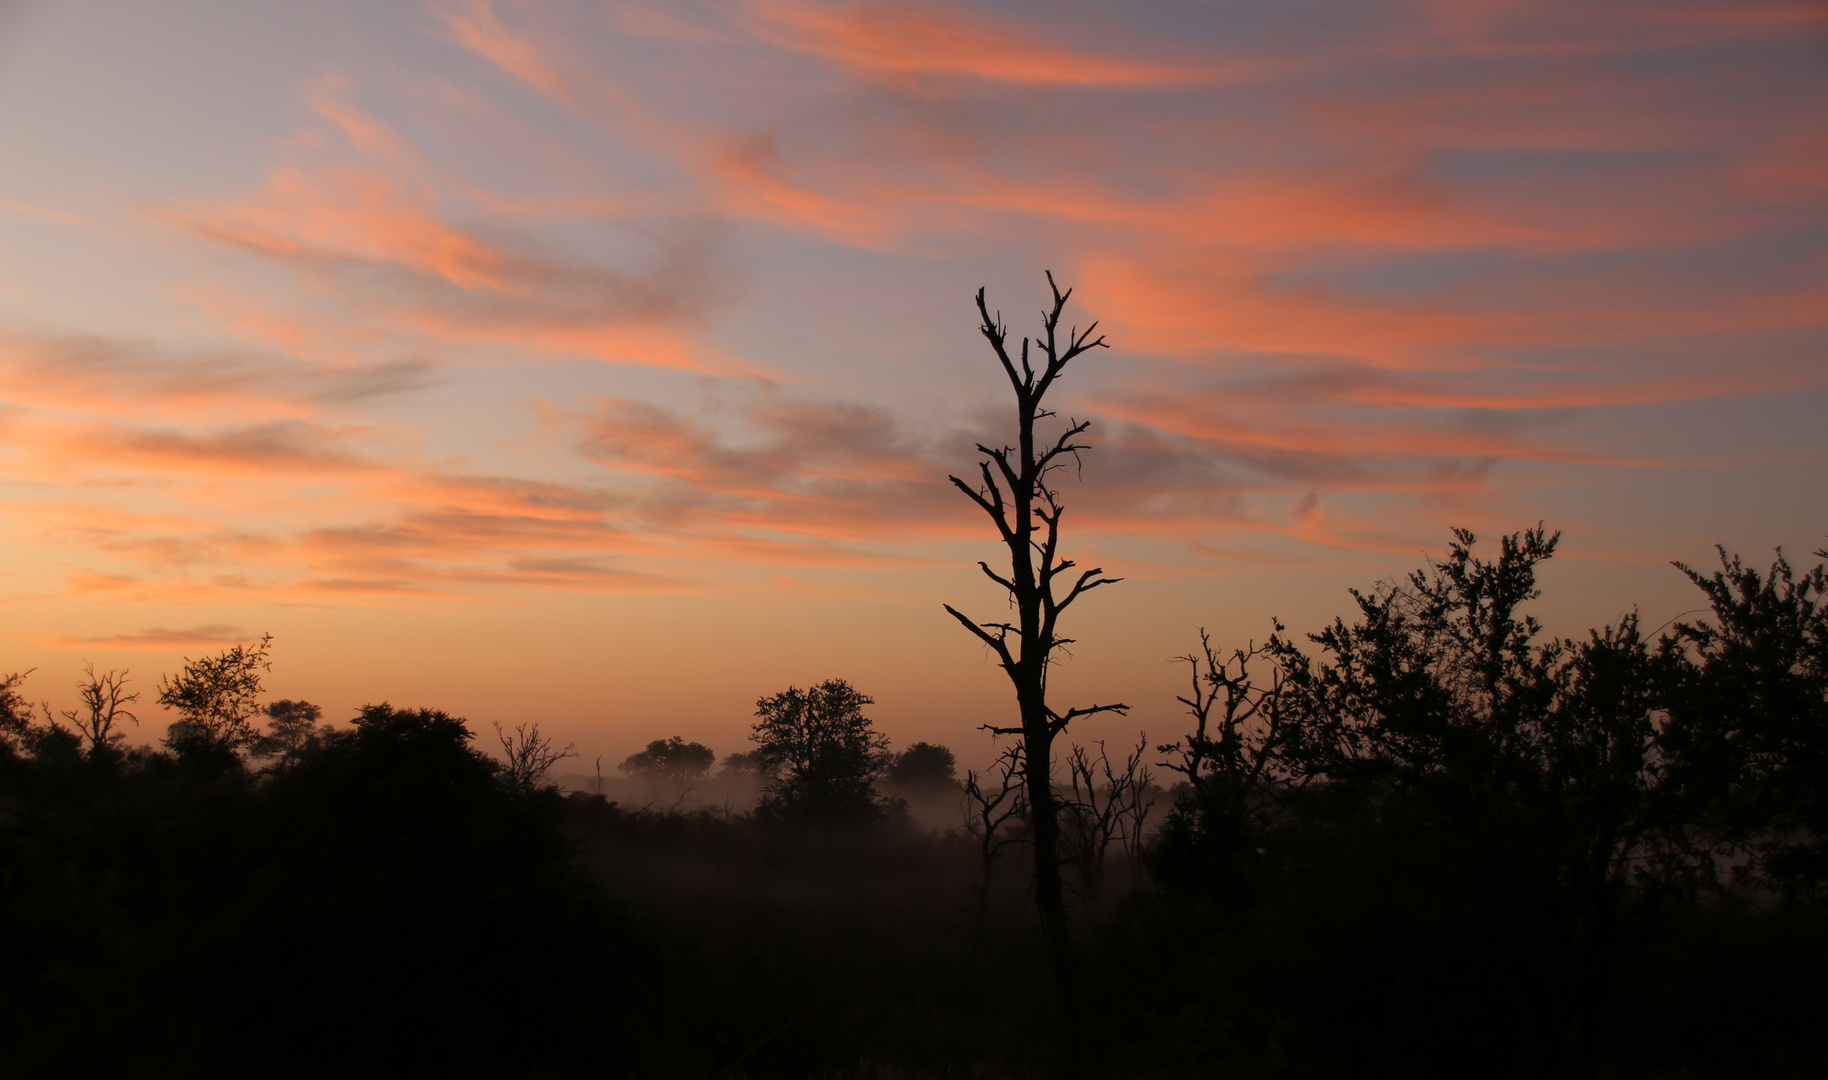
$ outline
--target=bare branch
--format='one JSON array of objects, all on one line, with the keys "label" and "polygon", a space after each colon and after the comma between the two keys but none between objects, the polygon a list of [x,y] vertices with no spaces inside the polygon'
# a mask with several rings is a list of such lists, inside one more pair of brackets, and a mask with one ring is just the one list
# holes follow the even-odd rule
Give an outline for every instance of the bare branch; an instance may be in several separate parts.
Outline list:
[{"label": "bare branch", "polygon": [[949,476],[950,481],[983,509],[992,519],[1007,542],[1014,541],[1014,535],[1005,518],[999,493],[993,485],[987,489],[995,496],[994,501],[986,498],[963,481],[955,476]]},{"label": "bare branch", "polygon": [[1009,463],[1009,455],[1013,452],[1012,448],[993,449],[983,444],[977,444],[976,449],[987,456],[990,461],[980,463],[986,486],[994,494],[1000,504],[1002,495],[989,474],[989,465],[991,461],[995,462],[1005,482],[1012,492],[1022,490],[1022,479]]},{"label": "bare branch", "polygon": [[88,746],[88,756],[93,757],[103,754],[121,742],[125,736],[115,728],[122,720],[138,724],[137,716],[126,707],[139,700],[139,693],[126,691],[128,671],[112,670],[97,676],[93,663],[85,663],[83,679],[78,682],[81,710],[62,710],[63,717],[72,723]]},{"label": "bare branch", "polygon": [[[981,319],[980,331],[990,343],[1012,385],[1020,392],[1026,385],[1017,372],[1006,349],[1007,331],[998,318],[993,318],[987,307],[984,288],[980,287],[976,297],[976,303]],[[1026,368],[1026,357],[1023,364]]]},{"label": "bare branch", "polygon": [[1050,730],[1056,734],[1067,727],[1072,720],[1087,716],[1108,712],[1127,714],[1130,707],[1125,703],[1110,704],[1071,708],[1064,714],[1050,712],[1052,718],[1049,723]]},{"label": "bare branch", "polygon": [[1083,572],[1066,597],[1060,600],[1054,605],[1057,610],[1063,610],[1075,600],[1078,596],[1095,588],[1119,582],[1125,579],[1099,577],[1103,572],[1101,568],[1092,568]]},{"label": "bare branch", "polygon": [[499,721],[494,726],[506,757],[504,777],[515,790],[530,791],[537,787],[555,764],[564,758],[576,756],[575,744],[569,744],[562,749],[556,749],[552,740],[542,734],[537,723],[518,724],[511,733],[505,730]]},{"label": "bare branch", "polygon": [[[985,631],[980,625],[949,605],[943,605],[945,610],[988,646],[996,652],[1006,668],[1015,664],[1004,640],[999,636],[994,636]],[[984,624],[993,626],[997,624]]]},{"label": "bare branch", "polygon": [[996,773],[994,785],[983,782],[984,775],[974,771],[967,772],[960,809],[965,819],[966,831],[979,841],[980,878],[971,888],[977,902],[976,927],[980,938],[988,905],[994,867],[1004,848],[1025,838],[1011,833],[1005,828],[1013,822],[1020,823],[1027,813],[1021,747],[1017,745],[1003,750],[994,766]]},{"label": "bare branch", "polygon": [[992,580],[1012,593],[1016,592],[1016,586],[1012,581],[998,574],[990,568],[986,562],[980,561],[978,564],[983,573]]}]

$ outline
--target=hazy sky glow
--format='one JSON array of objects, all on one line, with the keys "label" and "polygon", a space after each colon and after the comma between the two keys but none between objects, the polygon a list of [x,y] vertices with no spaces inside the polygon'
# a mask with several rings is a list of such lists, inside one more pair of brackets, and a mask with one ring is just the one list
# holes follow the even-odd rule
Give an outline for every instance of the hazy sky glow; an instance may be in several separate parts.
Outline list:
[{"label": "hazy sky glow", "polygon": [[1458,523],[1492,534],[1545,520],[1569,536],[1548,583],[1552,630],[1571,633],[1640,603],[1651,626],[1693,604],[1668,559],[1706,560],[1712,543],[1803,558],[1828,535],[1828,10],[1818,3],[1060,3],[88,4],[0,4],[0,671],[33,667],[33,694],[63,699],[83,660],[132,668],[143,688],[181,657],[272,630],[276,692],[322,701],[336,717],[366,700],[444,707],[481,721],[539,719],[612,762],[650,737],[680,733],[738,750],[756,695],[836,675],[875,695],[889,734],[975,747],[974,726],[1007,710],[1002,678],[938,606],[945,599],[996,614],[971,562],[995,555],[989,527],[944,481],[1009,424],[999,374],[975,332],[970,296],[981,283],[1017,333],[1033,329],[1051,267],[1114,346],[1068,375],[1060,408],[1095,422],[1082,480],[1069,486],[1067,532],[1083,553],[1129,581],[1082,604],[1064,692],[1132,700],[1139,724],[1170,737],[1181,675],[1165,663],[1206,623],[1226,640],[1262,633],[1272,612],[1303,629],[1342,607],[1345,589],[1411,568]]}]

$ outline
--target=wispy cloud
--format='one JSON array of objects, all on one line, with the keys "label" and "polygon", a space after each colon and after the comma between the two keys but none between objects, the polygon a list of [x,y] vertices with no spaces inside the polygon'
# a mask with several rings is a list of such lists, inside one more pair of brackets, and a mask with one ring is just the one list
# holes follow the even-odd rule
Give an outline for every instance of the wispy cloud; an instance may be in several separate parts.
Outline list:
[{"label": "wispy cloud", "polygon": [[55,647],[69,648],[92,647],[123,649],[170,650],[223,646],[248,642],[255,636],[237,627],[223,624],[211,624],[184,629],[156,628],[144,629],[137,632],[82,637],[68,636],[54,638],[47,642]]},{"label": "wispy cloud", "polygon": [[[758,369],[699,341],[708,317],[729,298],[729,286],[717,268],[718,228],[705,219],[631,229],[627,221],[598,219],[591,228],[608,233],[621,229],[621,248],[644,248],[617,266],[581,258],[538,239],[526,224],[540,214],[445,175],[400,133],[344,101],[341,80],[330,80],[313,94],[313,109],[337,138],[308,142],[306,160],[275,167],[263,186],[232,202],[153,206],[152,217],[213,245],[239,252],[279,269],[302,288],[270,292],[216,283],[217,305],[240,310],[243,329],[272,331],[279,345],[292,346],[333,334],[340,346],[367,350],[377,338],[396,347],[509,345],[522,350],[705,372],[756,374]],[[315,325],[314,335],[297,330],[302,319]]]},{"label": "wispy cloud", "polygon": [[1024,86],[1152,87],[1210,81],[1219,73],[1210,68],[1106,55],[1049,44],[1035,26],[1002,21],[965,7],[931,3],[851,2],[834,5],[778,0],[750,0],[758,32],[772,43],[829,59],[865,76],[901,82],[922,76],[962,76]]},{"label": "wispy cloud", "polygon": [[360,364],[306,362],[287,352],[270,349],[177,347],[151,339],[127,339],[91,333],[0,332],[0,391],[12,404],[54,411],[176,419],[218,416],[244,420],[322,417],[342,407],[425,390],[438,382],[435,366],[422,359],[392,359]]}]

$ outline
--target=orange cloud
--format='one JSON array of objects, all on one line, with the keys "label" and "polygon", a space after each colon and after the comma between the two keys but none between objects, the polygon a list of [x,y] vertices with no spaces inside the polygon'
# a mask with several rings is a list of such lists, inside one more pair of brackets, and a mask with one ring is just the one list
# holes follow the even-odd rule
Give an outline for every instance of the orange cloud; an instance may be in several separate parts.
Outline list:
[{"label": "orange cloud", "polygon": [[505,217],[485,200],[455,195],[397,132],[324,92],[314,107],[341,132],[357,159],[281,166],[271,173],[265,186],[235,203],[159,207],[153,216],[207,242],[256,257],[309,287],[272,294],[225,280],[190,291],[242,329],[274,343],[323,349],[325,341],[338,342],[344,354],[370,352],[381,343],[429,340],[460,345],[515,345],[520,349],[709,373],[758,375],[758,367],[700,342],[700,327],[726,294],[714,266],[715,232],[694,225],[665,236],[649,224],[642,230],[654,255],[642,269],[617,269],[558,254],[524,233],[524,210]]},{"label": "orange cloud", "polygon": [[547,53],[525,36],[510,30],[497,19],[491,0],[471,0],[466,5],[451,4],[438,10],[437,15],[458,42],[558,101],[575,104],[578,98],[571,81],[551,60]]},{"label": "orange cloud", "polygon": [[772,139],[763,138],[725,147],[716,158],[717,177],[724,207],[745,217],[783,225],[809,228],[822,235],[861,246],[872,246],[887,230],[891,220],[881,209],[870,208],[852,192],[849,198],[837,198],[786,182],[775,175],[779,168]]},{"label": "orange cloud", "polygon": [[766,398],[744,412],[767,437],[762,446],[740,447],[658,410],[622,403],[583,423],[587,457],[608,467],[583,484],[453,472],[449,465],[421,462],[398,438],[378,439],[358,427],[333,428],[292,420],[246,426],[207,413],[179,423],[176,415],[59,417],[22,409],[24,419],[0,432],[0,478],[36,483],[45,493],[11,523],[12,538],[60,551],[68,595],[128,601],[321,603],[332,597],[477,596],[518,588],[624,592],[679,592],[699,589],[712,565],[889,566],[909,564],[909,558],[872,549],[886,539],[919,534],[921,493],[938,487],[914,448],[881,411]]},{"label": "orange cloud", "polygon": [[1101,253],[1085,257],[1078,272],[1084,294],[1133,349],[1165,354],[1238,351],[1355,357],[1381,367],[1402,368],[1420,365],[1429,349],[1490,339],[1495,320],[1440,305],[1371,303],[1316,285],[1279,287],[1243,268],[1226,275],[1191,259],[1145,262],[1113,253]]},{"label": "orange cloud", "polygon": [[748,9],[758,16],[757,29],[774,44],[819,55],[867,75],[902,79],[923,75],[965,76],[1027,86],[1103,86],[1128,87],[1176,85],[1209,80],[1213,73],[1202,68],[1111,58],[1038,43],[1034,28],[996,21],[976,13],[926,4],[851,2],[836,8],[786,0],[752,0]]}]

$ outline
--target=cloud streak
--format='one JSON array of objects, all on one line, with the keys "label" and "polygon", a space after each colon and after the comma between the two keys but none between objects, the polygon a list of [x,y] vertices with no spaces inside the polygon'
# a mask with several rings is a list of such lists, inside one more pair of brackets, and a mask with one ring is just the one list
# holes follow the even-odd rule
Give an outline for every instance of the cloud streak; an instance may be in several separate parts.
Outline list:
[{"label": "cloud streak", "polygon": [[130,633],[84,637],[60,637],[51,639],[50,644],[63,648],[97,647],[116,649],[138,649],[168,651],[189,648],[208,648],[249,642],[255,636],[235,626],[224,624],[210,624],[184,629],[152,628]]},{"label": "cloud streak", "polygon": [[966,8],[950,9],[946,5],[872,2],[851,2],[835,6],[777,0],[754,0],[748,5],[758,33],[773,44],[827,59],[865,76],[905,85],[922,76],[962,76],[1029,87],[1156,87],[1210,81],[1216,73],[1193,65],[1177,65],[1081,52],[1046,43],[1032,26],[1002,22]]}]

